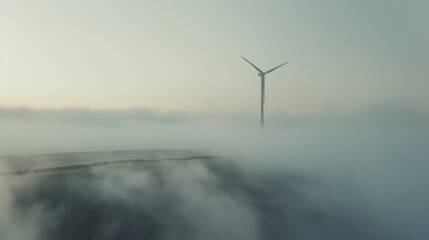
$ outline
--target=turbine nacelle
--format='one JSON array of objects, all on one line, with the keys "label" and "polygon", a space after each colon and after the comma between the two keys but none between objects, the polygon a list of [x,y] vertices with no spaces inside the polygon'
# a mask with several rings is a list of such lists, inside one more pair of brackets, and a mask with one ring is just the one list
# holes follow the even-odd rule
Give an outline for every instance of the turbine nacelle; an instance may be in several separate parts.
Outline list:
[{"label": "turbine nacelle", "polygon": [[258,76],[264,76],[266,74],[262,73],[258,73]]}]

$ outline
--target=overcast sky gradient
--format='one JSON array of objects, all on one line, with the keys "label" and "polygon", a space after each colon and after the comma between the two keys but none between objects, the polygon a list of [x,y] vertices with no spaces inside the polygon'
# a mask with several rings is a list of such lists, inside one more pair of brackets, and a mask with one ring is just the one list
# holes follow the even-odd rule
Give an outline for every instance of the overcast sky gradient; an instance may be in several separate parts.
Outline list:
[{"label": "overcast sky gradient", "polygon": [[162,111],[178,110],[182,111],[224,113],[242,112],[258,114],[259,92],[260,83],[255,71],[239,57],[245,56],[263,69],[268,69],[285,61],[290,63],[268,75],[266,105],[267,111],[295,115],[355,111],[369,106],[390,104],[429,113],[428,74],[426,66],[429,61],[428,1],[411,0],[347,1],[340,0],[270,1],[196,1],[182,0],[178,1],[94,0],[55,1],[51,0],[1,0],[0,103],[3,107],[60,108],[68,107],[105,108],[122,108],[145,107]]}]

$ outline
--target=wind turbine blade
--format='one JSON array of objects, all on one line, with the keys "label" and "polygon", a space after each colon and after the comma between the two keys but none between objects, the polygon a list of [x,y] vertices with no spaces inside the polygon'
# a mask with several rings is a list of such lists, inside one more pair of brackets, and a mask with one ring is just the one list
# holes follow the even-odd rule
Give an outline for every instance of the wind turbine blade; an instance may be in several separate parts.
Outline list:
[{"label": "wind turbine blade", "polygon": [[261,70],[253,64],[248,60],[242,56],[243,59],[255,68],[258,72],[263,73],[263,71]]},{"label": "wind turbine blade", "polygon": [[288,63],[289,62],[286,62],[272,69],[265,72],[264,74],[270,73],[271,72],[284,65]]}]

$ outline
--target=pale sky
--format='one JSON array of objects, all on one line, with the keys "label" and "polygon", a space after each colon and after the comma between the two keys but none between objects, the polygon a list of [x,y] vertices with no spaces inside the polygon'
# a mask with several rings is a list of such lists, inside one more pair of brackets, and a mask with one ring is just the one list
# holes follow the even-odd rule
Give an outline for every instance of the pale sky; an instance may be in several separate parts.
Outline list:
[{"label": "pale sky", "polygon": [[257,72],[239,57],[243,55],[265,71],[288,60],[287,65],[268,75],[266,89],[266,111],[295,115],[325,112],[347,112],[374,105],[395,105],[429,112],[429,76],[427,68],[429,61],[429,0],[371,0],[353,1],[349,0],[243,1],[222,0],[204,1],[177,0],[173,1],[117,0],[0,0],[0,105],[8,107],[26,106],[32,108],[62,108],[66,107],[111,108],[146,107],[163,111],[177,110],[195,112],[246,112],[258,114],[260,81]]}]

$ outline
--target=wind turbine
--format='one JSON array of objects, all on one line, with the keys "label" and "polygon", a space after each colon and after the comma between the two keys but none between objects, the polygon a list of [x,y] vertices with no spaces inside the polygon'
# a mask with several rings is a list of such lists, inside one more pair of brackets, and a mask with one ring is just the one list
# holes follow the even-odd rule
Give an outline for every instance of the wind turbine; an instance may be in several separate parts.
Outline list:
[{"label": "wind turbine", "polygon": [[261,77],[261,120],[260,118],[261,124],[261,128],[264,128],[264,112],[265,94],[265,75],[269,73],[286,64],[288,63],[286,62],[284,63],[265,72],[264,72],[261,70],[248,60],[242,56],[242,58],[252,66],[259,72],[258,75],[259,76]]}]

